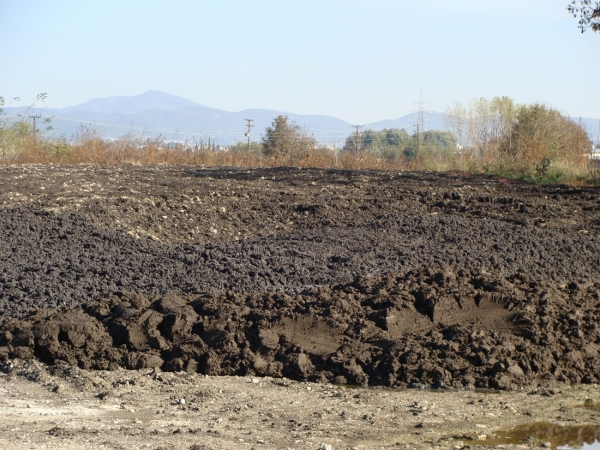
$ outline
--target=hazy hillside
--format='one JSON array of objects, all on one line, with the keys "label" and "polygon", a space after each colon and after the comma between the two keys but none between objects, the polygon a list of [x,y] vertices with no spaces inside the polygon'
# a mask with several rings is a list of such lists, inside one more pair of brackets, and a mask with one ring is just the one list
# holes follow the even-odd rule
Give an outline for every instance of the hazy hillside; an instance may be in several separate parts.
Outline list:
[{"label": "hazy hillside", "polygon": [[[25,108],[5,108],[8,115],[31,113],[35,112],[51,118],[55,134],[71,137],[83,126],[95,129],[104,137],[119,137],[128,133],[150,137],[161,136],[166,139],[193,142],[206,141],[210,138],[211,142],[227,145],[241,141],[245,141],[246,119],[253,119],[252,139],[258,141],[265,129],[278,114],[286,115],[299,125],[305,128],[321,143],[340,146],[353,131],[352,124],[336,117],[320,115],[301,115],[281,111],[261,109],[252,109],[236,112],[231,112],[202,105],[184,98],[158,91],[150,91],[134,96],[123,96],[93,99],[80,104],[56,109],[45,109],[35,108],[29,111]],[[417,121],[417,112],[399,118],[380,121],[363,125],[363,129],[403,128],[413,134]],[[425,130],[445,130],[444,113],[428,111],[425,114]],[[582,121],[595,140],[598,132],[598,119],[583,118]]]},{"label": "hazy hillside", "polygon": [[131,97],[125,96],[121,96],[93,99],[77,105],[66,107],[59,110],[62,112],[69,112],[80,111],[95,112],[111,114],[119,114],[136,113],[151,110],[170,110],[179,108],[192,107],[196,106],[206,108],[204,106],[185,98],[153,90]]},{"label": "hazy hillside", "polygon": [[128,133],[150,137],[162,136],[167,139],[186,140],[190,142],[210,139],[221,144],[229,144],[245,140],[246,119],[253,119],[252,140],[259,140],[265,129],[277,115],[284,114],[304,127],[319,140],[323,142],[336,140],[343,141],[352,130],[351,124],[335,117],[319,115],[301,115],[280,111],[260,109],[253,109],[237,112],[231,112],[205,106],[184,98],[157,91],[149,91],[139,95],[130,97],[125,96],[93,99],[78,105],[55,109],[48,108],[44,109],[36,108],[26,112],[26,108],[5,108],[9,115],[23,114],[27,112],[41,114],[46,117],[51,117],[55,134],[73,136],[81,126],[97,129],[104,137],[118,137]]}]

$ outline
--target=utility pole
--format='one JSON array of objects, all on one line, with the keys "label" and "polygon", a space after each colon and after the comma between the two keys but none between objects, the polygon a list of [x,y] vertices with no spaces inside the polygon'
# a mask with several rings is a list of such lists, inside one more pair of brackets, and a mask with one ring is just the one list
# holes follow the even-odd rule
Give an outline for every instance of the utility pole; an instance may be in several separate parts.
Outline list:
[{"label": "utility pole", "polygon": [[362,142],[360,129],[363,126],[359,125],[355,125],[357,126],[351,126],[355,128],[356,128],[354,143],[355,150],[357,153],[362,150]]},{"label": "utility pole", "polygon": [[424,114],[424,106],[422,90],[421,90],[419,102],[418,107],[418,124],[420,127],[421,131],[424,131],[424,121],[425,123]]},{"label": "utility pole", "polygon": [[36,131],[36,119],[38,119],[42,117],[41,115],[29,114],[29,118],[33,120],[33,131],[34,135]]},{"label": "utility pole", "polygon": [[339,163],[338,159],[337,144],[337,134],[338,133],[334,132],[334,163],[336,167],[337,167]]},{"label": "utility pole", "polygon": [[417,164],[417,168],[418,170],[420,166],[419,162],[420,154],[420,145],[421,141],[420,134],[420,124],[418,123],[417,122],[416,127],[416,128],[417,148],[415,158]]},{"label": "utility pole", "polygon": [[250,123],[254,121],[253,119],[244,119],[247,121],[246,128],[247,126],[247,131],[245,134],[245,135],[247,138],[247,146],[248,152],[250,151],[251,139],[251,128],[255,126]]},{"label": "utility pole", "polygon": [[422,90],[421,89],[420,97],[418,105],[418,113],[416,129],[417,145],[417,149],[415,157],[417,165],[417,169],[421,168],[420,167],[420,159],[421,141],[421,137],[424,132],[424,121],[425,123],[424,114],[424,107]]}]

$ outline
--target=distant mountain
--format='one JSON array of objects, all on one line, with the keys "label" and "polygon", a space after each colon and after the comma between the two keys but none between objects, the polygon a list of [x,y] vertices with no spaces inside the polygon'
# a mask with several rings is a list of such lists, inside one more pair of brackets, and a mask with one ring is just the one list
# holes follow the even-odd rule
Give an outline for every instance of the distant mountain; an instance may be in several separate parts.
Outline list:
[{"label": "distant mountain", "polygon": [[[245,140],[246,119],[253,119],[252,140],[257,141],[276,116],[285,115],[307,130],[320,142],[325,144],[341,146],[354,129],[350,123],[336,117],[320,115],[302,115],[267,109],[250,109],[238,112],[230,112],[206,106],[181,97],[158,91],[150,91],[134,96],[124,96],[93,99],[77,105],[54,109],[6,108],[6,113],[10,115],[33,113],[52,118],[55,134],[69,137],[74,135],[83,127],[95,130],[105,137],[120,137],[127,134],[152,138],[160,136],[168,140],[197,142],[210,140],[218,144],[228,145]],[[418,114],[414,113],[396,119],[380,121],[363,125],[362,129],[405,128],[411,135],[415,130]],[[424,130],[446,130],[443,113],[432,111],[425,111]],[[598,129],[598,119],[583,119],[581,120],[593,137]]]},{"label": "distant mountain", "polygon": [[93,99],[78,105],[54,109],[48,108],[44,109],[6,108],[6,112],[11,115],[34,113],[52,118],[52,123],[55,134],[72,136],[82,127],[98,130],[103,137],[119,137],[126,134],[141,135],[149,138],[160,136],[166,139],[193,142],[205,141],[209,138],[214,142],[227,145],[246,140],[246,119],[253,119],[252,140],[259,140],[266,127],[270,126],[276,115],[286,115],[299,125],[305,128],[321,142],[334,141],[342,142],[353,130],[349,123],[335,117],[319,115],[302,115],[266,109],[253,109],[237,112],[230,112],[202,105],[187,99],[158,91],[149,91],[142,94],[129,97],[125,96]]},{"label": "distant mountain", "polygon": [[68,113],[78,111],[92,112],[110,114],[129,114],[147,111],[162,110],[171,110],[179,108],[192,107],[204,107],[204,106],[182,97],[177,96],[158,91],[151,90],[137,96],[121,96],[93,99],[77,105],[61,108],[60,111]]}]

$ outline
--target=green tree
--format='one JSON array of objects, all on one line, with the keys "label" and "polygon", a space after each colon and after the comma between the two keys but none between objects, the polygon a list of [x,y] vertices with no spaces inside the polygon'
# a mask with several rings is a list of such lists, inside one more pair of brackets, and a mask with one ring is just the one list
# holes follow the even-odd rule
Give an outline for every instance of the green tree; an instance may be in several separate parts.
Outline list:
[{"label": "green tree", "polygon": [[394,160],[398,159],[405,149],[413,145],[414,138],[410,136],[405,129],[393,129],[385,129],[380,132],[380,146],[378,150],[381,155],[390,160]]},{"label": "green tree", "polygon": [[298,125],[294,121],[290,121],[287,116],[278,115],[273,121],[270,127],[265,128],[265,134],[262,139],[263,151],[265,155],[280,158],[300,158],[305,156],[312,150],[317,149],[317,141]]},{"label": "green tree", "polygon": [[421,133],[420,140],[416,134],[416,133],[406,142],[402,149],[402,153],[410,160],[414,159],[417,155],[417,149],[421,156],[440,156],[446,152],[455,152],[457,147],[457,140],[453,133],[447,131],[429,130]]},{"label": "green tree", "polygon": [[423,139],[425,151],[431,152],[435,152],[451,150],[455,150],[457,146],[457,140],[451,132],[445,131],[432,130],[428,130],[423,133]]},{"label": "green tree", "polygon": [[366,138],[371,139],[371,133],[377,133],[373,130],[366,130],[362,132],[354,132],[346,138],[343,148],[343,150],[349,152],[356,153],[360,152],[364,150],[364,144],[363,137],[368,137]]},{"label": "green tree", "polygon": [[364,131],[358,137],[355,132],[347,138],[344,146],[344,150],[352,152],[362,151],[362,150],[382,155],[393,159],[393,155],[407,145],[411,138],[405,129],[385,129],[378,131],[368,129]]},{"label": "green tree", "polygon": [[[411,136],[405,129],[397,129],[393,128],[378,131],[367,129],[361,135],[361,143],[364,150],[391,160],[397,159],[403,155],[410,159],[415,157],[418,145],[416,133]],[[445,131],[430,130],[421,134],[421,151],[429,153],[437,153],[448,150],[454,150],[457,144],[457,140],[452,133]],[[344,148],[347,151],[355,151],[356,145],[356,136],[353,134],[347,138]]]},{"label": "green tree", "polygon": [[595,32],[600,32],[600,2],[591,0],[571,0],[571,4],[566,8],[575,18],[579,18],[578,24],[582,34],[588,28],[592,29]]}]

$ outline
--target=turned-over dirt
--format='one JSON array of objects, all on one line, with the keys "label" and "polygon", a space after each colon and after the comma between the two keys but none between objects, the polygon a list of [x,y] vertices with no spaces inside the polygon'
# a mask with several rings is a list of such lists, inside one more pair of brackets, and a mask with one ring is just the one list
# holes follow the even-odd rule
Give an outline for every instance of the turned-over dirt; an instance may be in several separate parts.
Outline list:
[{"label": "turned-over dirt", "polygon": [[471,386],[507,388],[536,384],[599,382],[600,198],[598,188],[538,187],[490,177],[334,170],[276,169],[212,169],[177,167],[24,166],[0,168],[0,359],[35,358],[51,363],[63,362],[96,369],[160,367],[165,370],[231,375],[259,375],[352,384]]},{"label": "turned-over dirt", "polygon": [[115,293],[71,311],[42,310],[24,320],[7,320],[0,335],[0,358],[39,359],[49,364],[66,363],[89,369],[131,369],[160,368],[171,371],[199,372],[210,375],[261,375],[340,384],[427,385],[457,387],[513,388],[524,385],[600,382],[600,284],[581,286],[574,283],[561,287],[517,277],[507,279],[483,273],[446,271],[413,271],[403,276],[388,275],[382,278],[360,278],[353,284],[311,289],[300,294],[272,293],[150,297],[135,294]]}]

